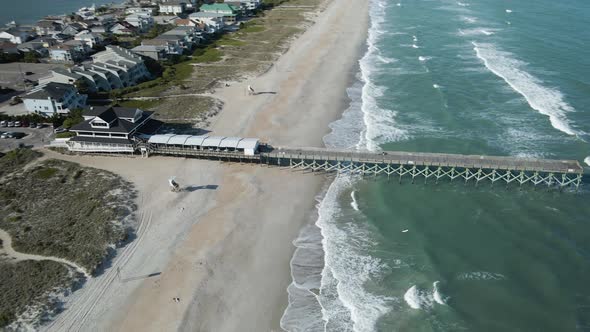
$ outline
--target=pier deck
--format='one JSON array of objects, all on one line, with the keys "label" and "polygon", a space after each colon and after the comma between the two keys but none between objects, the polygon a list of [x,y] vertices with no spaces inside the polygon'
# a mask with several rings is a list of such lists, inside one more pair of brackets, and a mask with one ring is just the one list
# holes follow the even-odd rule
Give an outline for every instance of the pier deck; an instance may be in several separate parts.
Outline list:
[{"label": "pier deck", "polygon": [[412,182],[419,176],[426,181],[432,177],[437,183],[441,179],[472,181],[478,183],[483,180],[495,182],[541,185],[561,187],[572,186],[579,187],[584,171],[583,167],[576,160],[559,160],[473,155],[388,151],[375,153],[358,151],[315,148],[295,148],[262,146],[259,154],[248,156],[236,151],[201,149],[178,146],[149,145],[141,149],[149,151],[145,155],[156,154],[215,159],[229,161],[252,162],[295,169],[368,175],[376,175],[399,176],[399,182],[404,177],[410,177]]}]

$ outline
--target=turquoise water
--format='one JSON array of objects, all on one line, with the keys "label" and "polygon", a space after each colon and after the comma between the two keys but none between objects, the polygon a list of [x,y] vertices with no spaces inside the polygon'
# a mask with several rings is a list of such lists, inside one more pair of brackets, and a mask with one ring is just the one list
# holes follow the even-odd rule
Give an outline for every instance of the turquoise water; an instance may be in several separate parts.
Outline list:
[{"label": "turquoise water", "polygon": [[20,24],[31,24],[45,16],[50,15],[59,15],[73,12],[82,7],[89,7],[93,4],[100,5],[115,2],[112,0],[52,0],[21,0],[17,1],[9,0],[0,0],[0,5],[2,9],[0,12],[0,25],[3,25],[14,20]]},{"label": "turquoise water", "polygon": [[[290,303],[281,324],[288,331],[590,331],[590,192],[586,183],[579,191],[497,185],[456,182],[436,184],[382,179],[362,179],[343,176],[335,180],[319,202],[319,217],[315,226],[305,229],[295,244],[298,248],[292,261],[294,284],[289,287]],[[481,0],[447,1],[396,1],[372,0],[370,35],[367,54],[360,62],[359,82],[348,90],[353,102],[341,120],[332,124],[333,132],[324,139],[329,146],[375,149],[575,159],[590,164],[590,41],[590,2],[584,0],[490,1]]]}]

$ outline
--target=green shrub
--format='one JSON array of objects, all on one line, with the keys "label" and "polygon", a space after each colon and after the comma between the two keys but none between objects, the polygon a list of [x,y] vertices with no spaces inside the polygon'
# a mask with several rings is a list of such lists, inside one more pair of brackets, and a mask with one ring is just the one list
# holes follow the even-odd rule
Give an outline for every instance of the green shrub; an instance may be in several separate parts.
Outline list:
[{"label": "green shrub", "polygon": [[58,170],[56,168],[48,167],[46,168],[40,169],[40,170],[36,172],[35,176],[40,179],[48,179],[52,177],[56,174]]}]

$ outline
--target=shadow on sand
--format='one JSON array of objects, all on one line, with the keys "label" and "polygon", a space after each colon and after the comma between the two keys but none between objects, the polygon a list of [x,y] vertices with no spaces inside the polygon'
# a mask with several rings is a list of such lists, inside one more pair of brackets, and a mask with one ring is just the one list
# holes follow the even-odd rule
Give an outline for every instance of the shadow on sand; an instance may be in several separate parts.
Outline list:
[{"label": "shadow on sand", "polygon": [[146,275],[133,277],[126,278],[122,278],[121,281],[122,282],[126,282],[138,280],[145,279],[161,275],[161,272],[154,272],[156,273],[151,273]]},{"label": "shadow on sand", "polygon": [[216,190],[218,187],[218,185],[205,185],[201,186],[188,186],[184,188],[184,191],[191,192],[197,191],[200,190]]}]

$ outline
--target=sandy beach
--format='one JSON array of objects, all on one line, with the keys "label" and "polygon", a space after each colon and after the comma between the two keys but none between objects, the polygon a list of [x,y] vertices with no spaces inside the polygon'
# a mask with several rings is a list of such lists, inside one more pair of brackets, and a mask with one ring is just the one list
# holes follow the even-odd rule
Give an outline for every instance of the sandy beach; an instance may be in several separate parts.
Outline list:
[{"label": "sandy beach", "polygon": [[[188,159],[157,157],[147,159],[119,157],[69,157],[48,153],[52,156],[115,172],[136,185],[138,192],[138,238],[120,251],[102,275],[89,281],[67,300],[64,311],[46,330],[171,331],[280,331],[279,320],[287,305],[286,289],[291,281],[289,262],[295,249],[292,243],[304,224],[315,221],[316,198],[325,182],[324,176],[247,164],[236,164]],[[330,0],[317,18],[315,24],[291,44],[290,48],[269,71],[258,77],[218,90],[215,95],[224,102],[224,108],[208,130],[217,135],[257,137],[276,146],[323,146],[322,138],[329,130],[328,124],[339,118],[347,106],[346,88],[351,84],[357,69],[357,62],[364,50],[368,21],[368,0]],[[174,174],[185,190],[180,194],[168,192],[167,179]],[[249,96],[245,90],[251,84],[260,94]]]}]

